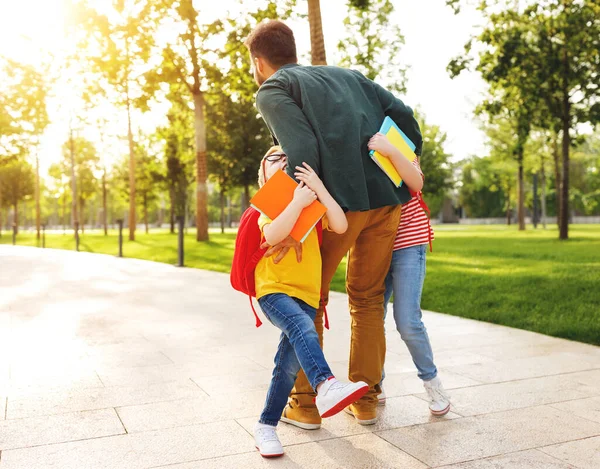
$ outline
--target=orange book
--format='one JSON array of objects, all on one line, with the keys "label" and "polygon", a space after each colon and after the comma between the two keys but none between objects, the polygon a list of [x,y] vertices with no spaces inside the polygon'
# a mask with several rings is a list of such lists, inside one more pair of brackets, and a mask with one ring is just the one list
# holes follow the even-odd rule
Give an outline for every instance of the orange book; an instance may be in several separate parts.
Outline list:
[{"label": "orange book", "polygon": [[[294,192],[298,184],[288,175],[283,170],[278,170],[263,186],[254,196],[250,201],[251,206],[272,220],[281,214],[293,199]],[[290,234],[292,238],[299,242],[303,242],[314,227],[327,211],[326,207],[316,199],[315,201],[303,210]]]}]

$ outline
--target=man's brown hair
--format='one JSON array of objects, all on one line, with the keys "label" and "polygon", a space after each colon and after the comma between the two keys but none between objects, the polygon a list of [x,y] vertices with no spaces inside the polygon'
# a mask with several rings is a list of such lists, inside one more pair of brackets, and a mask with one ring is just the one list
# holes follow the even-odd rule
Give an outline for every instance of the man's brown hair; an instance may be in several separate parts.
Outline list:
[{"label": "man's brown hair", "polygon": [[258,57],[266,59],[272,66],[279,67],[291,63],[297,63],[297,58],[296,45],[293,32],[287,25],[280,21],[276,20],[270,20],[259,24],[252,32],[245,42],[246,47],[248,48],[252,57]]}]

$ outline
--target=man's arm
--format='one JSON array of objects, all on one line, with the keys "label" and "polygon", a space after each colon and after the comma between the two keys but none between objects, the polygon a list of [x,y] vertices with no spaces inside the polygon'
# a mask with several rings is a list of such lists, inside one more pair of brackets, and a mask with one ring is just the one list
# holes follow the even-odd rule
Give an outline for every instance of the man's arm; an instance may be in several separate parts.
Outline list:
[{"label": "man's arm", "polygon": [[295,166],[301,166],[305,161],[319,174],[320,168],[318,142],[311,125],[298,105],[279,80],[266,81],[259,89],[256,100],[257,107],[271,133],[278,141],[288,158],[287,173],[294,178]]},{"label": "man's arm", "polygon": [[423,140],[418,123],[414,117],[413,110],[390,92],[373,81],[374,88],[386,116],[389,116],[406,134],[415,145],[415,154],[420,157],[422,150]]}]

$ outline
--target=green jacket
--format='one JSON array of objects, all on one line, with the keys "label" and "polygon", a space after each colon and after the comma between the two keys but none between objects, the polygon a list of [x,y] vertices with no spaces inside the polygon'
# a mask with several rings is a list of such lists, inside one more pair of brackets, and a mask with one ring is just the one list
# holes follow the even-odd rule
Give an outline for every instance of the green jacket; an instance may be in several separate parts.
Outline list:
[{"label": "green jacket", "polygon": [[389,179],[371,159],[367,146],[369,140],[380,128],[385,116],[390,116],[416,146],[415,154],[420,155],[422,147],[422,137],[412,109],[383,88],[356,71],[330,66],[301,66],[297,64],[290,64],[282,67],[259,88],[256,99],[257,107],[273,136],[279,143],[288,157],[288,173],[293,176],[294,168],[305,161],[319,174],[328,190],[343,209],[351,211],[363,211],[407,202],[411,197],[406,184],[397,189]]}]

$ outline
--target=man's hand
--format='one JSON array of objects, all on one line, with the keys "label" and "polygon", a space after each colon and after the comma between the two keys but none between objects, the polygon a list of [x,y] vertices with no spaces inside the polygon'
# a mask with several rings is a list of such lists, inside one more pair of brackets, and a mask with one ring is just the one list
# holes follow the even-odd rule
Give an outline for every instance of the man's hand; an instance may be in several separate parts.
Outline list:
[{"label": "man's hand", "polygon": [[271,247],[266,242],[261,245],[261,248],[269,248],[266,252],[264,256],[266,257],[270,257],[275,255],[274,262],[276,265],[282,260],[292,247],[295,249],[297,261],[299,264],[302,260],[302,244],[293,239],[291,236],[289,236],[276,245]]}]

